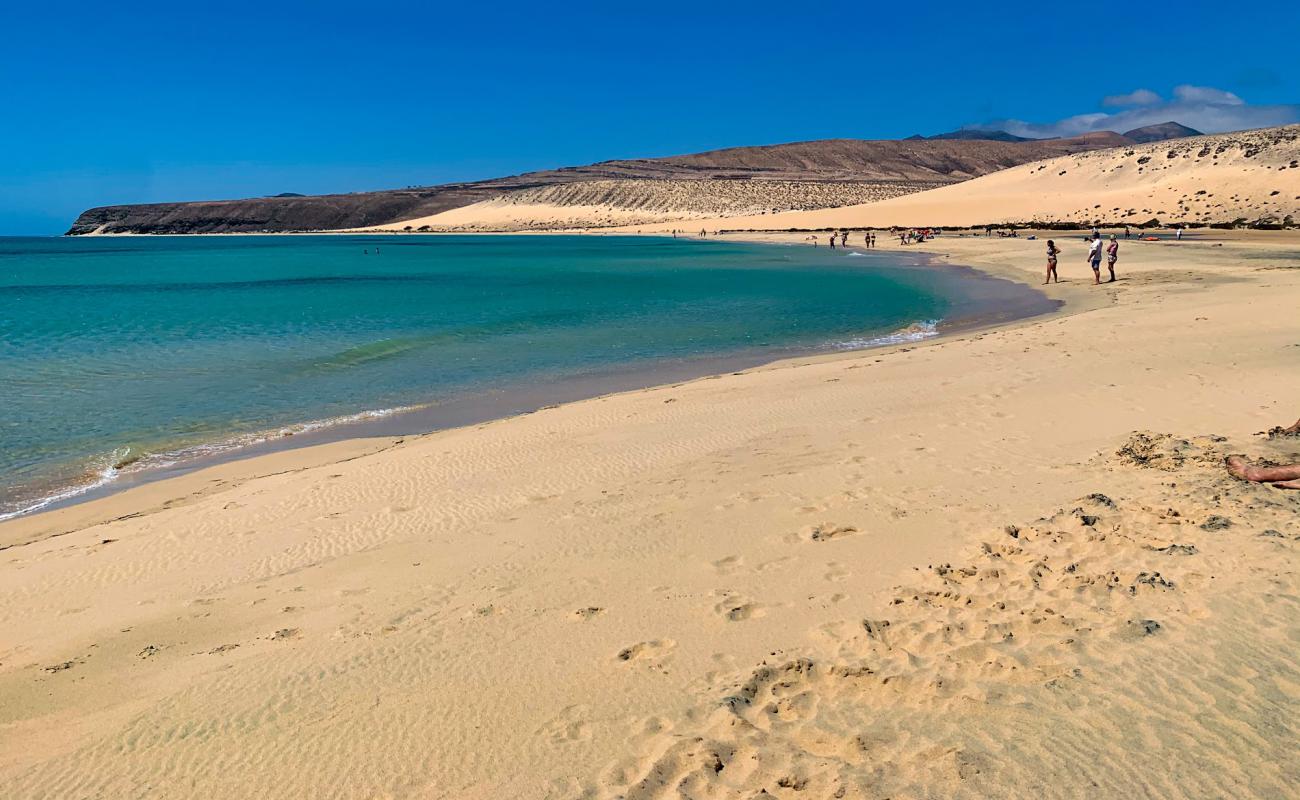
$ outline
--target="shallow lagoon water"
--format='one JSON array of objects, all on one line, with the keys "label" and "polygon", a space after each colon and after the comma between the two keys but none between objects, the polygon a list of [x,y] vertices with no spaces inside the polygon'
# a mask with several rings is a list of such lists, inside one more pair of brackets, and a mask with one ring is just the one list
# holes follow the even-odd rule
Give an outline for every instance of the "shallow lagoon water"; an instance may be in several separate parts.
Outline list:
[{"label": "shallow lagoon water", "polygon": [[804,247],[663,238],[550,236],[222,236],[218,237],[10,238],[0,240],[0,518],[65,501],[123,476],[242,450],[261,441],[383,418],[410,409],[460,405],[487,394],[572,383],[597,388],[603,375],[688,374],[734,359],[755,363],[797,353],[860,347],[932,335],[938,321],[992,311],[1013,295],[1025,301],[1023,286],[993,285],[957,270],[917,267],[915,257]]}]

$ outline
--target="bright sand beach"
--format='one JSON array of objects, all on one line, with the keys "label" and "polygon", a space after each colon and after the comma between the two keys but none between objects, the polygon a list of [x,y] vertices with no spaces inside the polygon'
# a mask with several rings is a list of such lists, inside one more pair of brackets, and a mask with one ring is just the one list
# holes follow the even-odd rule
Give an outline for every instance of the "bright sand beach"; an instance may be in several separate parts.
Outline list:
[{"label": "bright sand beach", "polygon": [[[1296,233],[1203,233],[1180,243],[1123,243],[1117,283],[1094,288],[1077,235],[1059,234],[1062,312],[1002,327],[879,350],[789,361],[734,374],[568,404],[524,416],[399,440],[355,440],[233,463],[0,525],[0,796],[19,798],[555,798],[1290,797],[1300,783],[1300,494],[1229,479],[1220,462],[1230,452],[1295,462],[1300,440],[1254,435],[1300,416],[1300,338],[1295,327],[1300,274]],[[945,236],[918,249],[1029,283],[1041,281],[1042,241]]]}]

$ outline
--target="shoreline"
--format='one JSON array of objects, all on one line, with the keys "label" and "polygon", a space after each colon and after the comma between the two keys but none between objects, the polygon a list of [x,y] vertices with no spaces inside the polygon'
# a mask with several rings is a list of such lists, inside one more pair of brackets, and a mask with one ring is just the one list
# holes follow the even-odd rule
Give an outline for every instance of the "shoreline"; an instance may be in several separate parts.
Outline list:
[{"label": "shoreline", "polygon": [[[1021,281],[957,264],[943,263],[941,254],[916,250],[921,263],[904,268],[957,270],[953,278],[964,282],[965,295],[950,298],[959,309],[957,318],[938,320],[935,331],[913,330],[929,322],[920,319],[889,333],[864,334],[849,341],[813,347],[783,346],[617,365],[592,372],[536,379],[456,394],[449,400],[418,402],[397,408],[361,409],[340,416],[296,422],[146,454],[123,463],[113,454],[82,484],[58,483],[24,508],[0,514],[1,523],[95,501],[148,484],[175,479],[197,471],[277,453],[353,440],[405,438],[532,413],[547,407],[719,376],[737,370],[754,370],[824,357],[845,356],[866,350],[916,344],[920,341],[994,327],[1056,312],[1050,300],[1030,286],[1026,293],[994,285],[1000,281],[1020,285]],[[774,246],[796,246],[792,241],[755,236],[729,239]],[[847,252],[870,255],[870,251],[850,245]],[[651,233],[645,238],[665,238]]]},{"label": "shoreline", "polygon": [[[1226,477],[1224,452],[1295,461],[1300,442],[1251,435],[1295,417],[1300,236],[1215,246],[1201,243],[1129,248],[1117,284],[1093,287],[1077,241],[1064,241],[1058,311],[1030,320],[896,347],[808,358],[744,372],[569,403],[539,412],[405,439],[330,444],[227,465],[1,525],[0,580],[12,645],[1,657],[1,785],[13,796],[179,791],[195,800],[245,795],[433,798],[672,797],[680,785],[696,794],[853,795],[1042,797],[1044,785],[1124,796],[1273,796],[1295,783],[1294,752],[1300,686],[1296,495]],[[954,261],[1033,282],[1042,242],[946,238],[930,243]],[[1150,741],[1163,743],[1161,763],[1148,759]]]}]

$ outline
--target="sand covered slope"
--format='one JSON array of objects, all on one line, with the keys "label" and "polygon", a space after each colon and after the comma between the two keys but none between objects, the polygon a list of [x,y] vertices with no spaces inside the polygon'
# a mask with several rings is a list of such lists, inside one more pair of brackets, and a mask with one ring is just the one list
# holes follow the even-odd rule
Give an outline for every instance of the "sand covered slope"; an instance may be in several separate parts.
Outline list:
[{"label": "sand covered slope", "polygon": [[[1300,782],[1300,494],[1230,480],[1218,464],[1227,451],[1282,461],[1300,460],[1300,440],[1253,435],[1299,415],[1296,234],[1249,231],[1226,240],[1124,245],[1119,283],[1094,288],[1069,241],[1053,295],[1068,302],[1064,313],[1009,327],[873,351],[818,358],[555,407],[515,418],[423,436],[342,443],[227,464],[90,503],[0,524],[0,796],[35,800],[136,797],[203,799],[798,798],[1289,797]],[[1042,242],[952,236],[941,252],[1008,277],[1037,280]]]},{"label": "sand covered slope", "polygon": [[833,227],[962,226],[1007,223],[1057,222],[1119,224],[1140,224],[1157,218],[1161,223],[1257,223],[1280,225],[1300,220],[1300,125],[1243,132],[1195,137],[1074,154],[1006,170],[951,186],[868,204],[837,209],[730,218],[706,225],[710,229],[813,229]]},{"label": "sand covered slope", "polygon": [[934,188],[953,181],[834,182],[830,181],[625,179],[588,181],[550,185],[514,191],[490,200],[433,215],[381,226],[377,230],[456,231],[483,231],[558,230],[644,224],[715,217],[719,215],[739,216],[836,207],[872,202]]}]

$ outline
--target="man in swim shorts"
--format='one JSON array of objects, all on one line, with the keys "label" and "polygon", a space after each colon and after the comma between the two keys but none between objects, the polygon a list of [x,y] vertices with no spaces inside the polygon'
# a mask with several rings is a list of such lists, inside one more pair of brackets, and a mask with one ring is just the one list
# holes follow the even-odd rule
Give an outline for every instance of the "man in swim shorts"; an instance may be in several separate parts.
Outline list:
[{"label": "man in swim shorts", "polygon": [[1094,285],[1100,285],[1100,267],[1102,255],[1102,241],[1099,233],[1093,232],[1093,237],[1090,243],[1087,257],[1094,273]]}]

